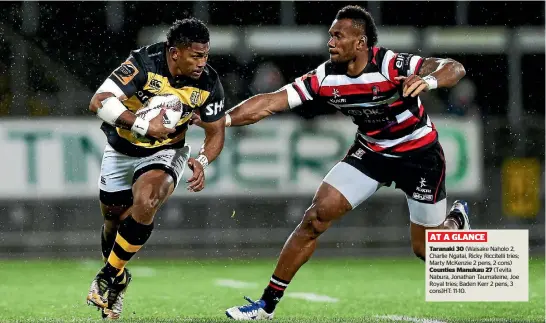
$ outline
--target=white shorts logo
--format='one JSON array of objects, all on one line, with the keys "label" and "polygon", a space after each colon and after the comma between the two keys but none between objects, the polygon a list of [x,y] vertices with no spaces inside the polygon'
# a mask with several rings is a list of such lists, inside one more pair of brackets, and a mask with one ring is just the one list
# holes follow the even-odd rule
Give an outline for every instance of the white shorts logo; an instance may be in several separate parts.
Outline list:
[{"label": "white shorts logo", "polygon": [[431,194],[419,194],[421,193],[414,192],[412,196],[414,198],[412,199],[423,201],[433,201],[433,195]]}]

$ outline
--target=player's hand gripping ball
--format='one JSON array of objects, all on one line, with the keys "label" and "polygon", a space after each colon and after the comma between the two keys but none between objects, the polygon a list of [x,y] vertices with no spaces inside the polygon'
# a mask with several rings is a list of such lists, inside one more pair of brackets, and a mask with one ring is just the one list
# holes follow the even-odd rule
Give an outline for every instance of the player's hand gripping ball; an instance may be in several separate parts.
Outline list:
[{"label": "player's hand gripping ball", "polygon": [[[152,120],[159,116],[161,117],[163,126],[168,129],[174,129],[181,118],[183,110],[183,105],[179,98],[176,95],[171,94],[167,95],[161,95],[155,96],[148,100],[140,109],[135,112],[136,116],[148,121],[150,121],[150,126],[146,137],[135,134],[134,135],[140,142],[150,142],[156,139],[155,136],[155,132],[159,132],[161,136],[161,129],[157,129],[155,128]],[[166,130],[164,136],[168,135]],[[170,132],[175,132],[171,130]]]}]

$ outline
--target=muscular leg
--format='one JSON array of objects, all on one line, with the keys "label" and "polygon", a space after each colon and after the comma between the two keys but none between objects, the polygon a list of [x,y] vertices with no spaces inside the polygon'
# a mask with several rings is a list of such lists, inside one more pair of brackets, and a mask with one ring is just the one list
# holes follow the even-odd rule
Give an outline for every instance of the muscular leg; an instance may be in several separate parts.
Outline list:
[{"label": "muscular leg", "polygon": [[125,214],[126,218],[120,223],[112,250],[102,272],[108,276],[113,277],[122,272],[126,264],[137,251],[143,246],[150,236],[153,229],[153,220],[156,213],[165,200],[171,195],[174,189],[174,183],[172,177],[162,170],[156,169],[152,169],[142,174],[136,181],[133,186],[133,192],[134,200],[130,211]]},{"label": "muscular leg", "polygon": [[275,307],[283,295],[285,290],[298,271],[311,257],[316,247],[318,237],[330,227],[332,223],[360,204],[376,192],[380,185],[377,181],[368,176],[347,162],[343,161],[335,165],[325,177],[314,197],[311,205],[306,211],[302,220],[289,237],[284,245],[278,260],[276,267],[267,287],[265,288],[260,300],[248,305],[232,307],[226,310],[226,315],[231,318],[239,320],[258,319],[272,319]]},{"label": "muscular leg", "polygon": [[287,240],[282,250],[276,267],[274,273],[275,276],[283,280],[288,281],[292,280],[299,268],[309,260],[315,250],[317,243],[317,238],[330,227],[333,221],[339,218],[352,209],[351,205],[339,191],[330,185],[323,182],[320,186],[313,200],[311,205],[306,211],[302,220]]},{"label": "muscular leg", "polygon": [[155,170],[155,169],[146,172],[139,177],[133,186],[133,192],[134,200],[131,215],[136,222],[147,225],[152,224],[155,215],[159,208],[173,192],[175,185],[172,177],[162,170]]},{"label": "muscular leg", "polygon": [[264,310],[268,313],[272,313],[280,299],[284,295],[284,290],[300,268],[309,260],[316,248],[317,242],[317,238],[330,227],[334,220],[338,219],[352,209],[351,205],[343,195],[342,193],[328,183],[323,182],[320,186],[315,195],[311,205],[306,211],[301,222],[295,229],[290,236],[283,247],[272,277],[261,298],[265,303]]},{"label": "muscular leg", "polygon": [[120,222],[126,218],[130,213],[130,206],[113,206],[107,205],[101,202],[100,205],[101,211],[104,219],[104,223],[102,227],[101,236],[101,247],[103,262],[106,262],[114,244],[115,239],[119,226]]},{"label": "muscular leg", "polygon": [[131,189],[120,190],[113,192],[109,192],[101,189],[99,197],[101,211],[104,221],[101,232],[101,247],[103,262],[106,262],[114,244],[114,242],[120,222],[126,218],[130,212],[130,208],[133,203],[133,195]]}]

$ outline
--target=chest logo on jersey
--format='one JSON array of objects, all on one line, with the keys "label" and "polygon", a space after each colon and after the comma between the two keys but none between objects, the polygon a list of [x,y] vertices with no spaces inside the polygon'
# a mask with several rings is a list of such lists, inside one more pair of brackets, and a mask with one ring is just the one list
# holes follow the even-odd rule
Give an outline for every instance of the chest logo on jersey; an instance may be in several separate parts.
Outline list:
[{"label": "chest logo on jersey", "polygon": [[160,90],[162,86],[162,82],[160,80],[156,79],[151,79],[150,82],[150,87],[154,89],[159,91]]},{"label": "chest logo on jersey", "polygon": [[378,86],[374,85],[372,88],[372,93],[373,95],[372,100],[383,99],[386,97],[383,95],[379,95],[380,93],[380,88]]},{"label": "chest logo on jersey", "polygon": [[339,90],[336,88],[334,88],[332,92],[333,98],[329,100],[330,102],[335,104],[344,103],[346,102],[346,99],[344,98],[339,98],[342,96],[339,94]]},{"label": "chest logo on jersey", "polygon": [[190,96],[190,101],[193,106],[198,105],[198,104],[200,100],[200,92],[198,91],[193,91]]}]

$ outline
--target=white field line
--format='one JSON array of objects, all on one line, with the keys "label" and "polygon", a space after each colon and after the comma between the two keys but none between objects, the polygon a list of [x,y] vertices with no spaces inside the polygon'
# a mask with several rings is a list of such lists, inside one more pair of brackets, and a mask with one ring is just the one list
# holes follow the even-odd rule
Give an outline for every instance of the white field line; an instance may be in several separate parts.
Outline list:
[{"label": "white field line", "polygon": [[285,296],[287,297],[306,300],[306,301],[317,302],[323,302],[334,303],[339,302],[339,299],[331,297],[326,295],[321,295],[312,293],[294,292],[290,292],[292,293],[287,293]]},{"label": "white field line", "polygon": [[380,319],[393,321],[396,322],[403,322],[424,323],[447,323],[446,321],[442,321],[438,320],[421,318],[410,317],[397,315],[376,315],[375,317]]},{"label": "white field line", "polygon": [[217,279],[215,282],[216,285],[219,286],[234,288],[239,289],[250,288],[254,288],[258,286],[258,284],[256,283],[241,281],[229,279]]}]

